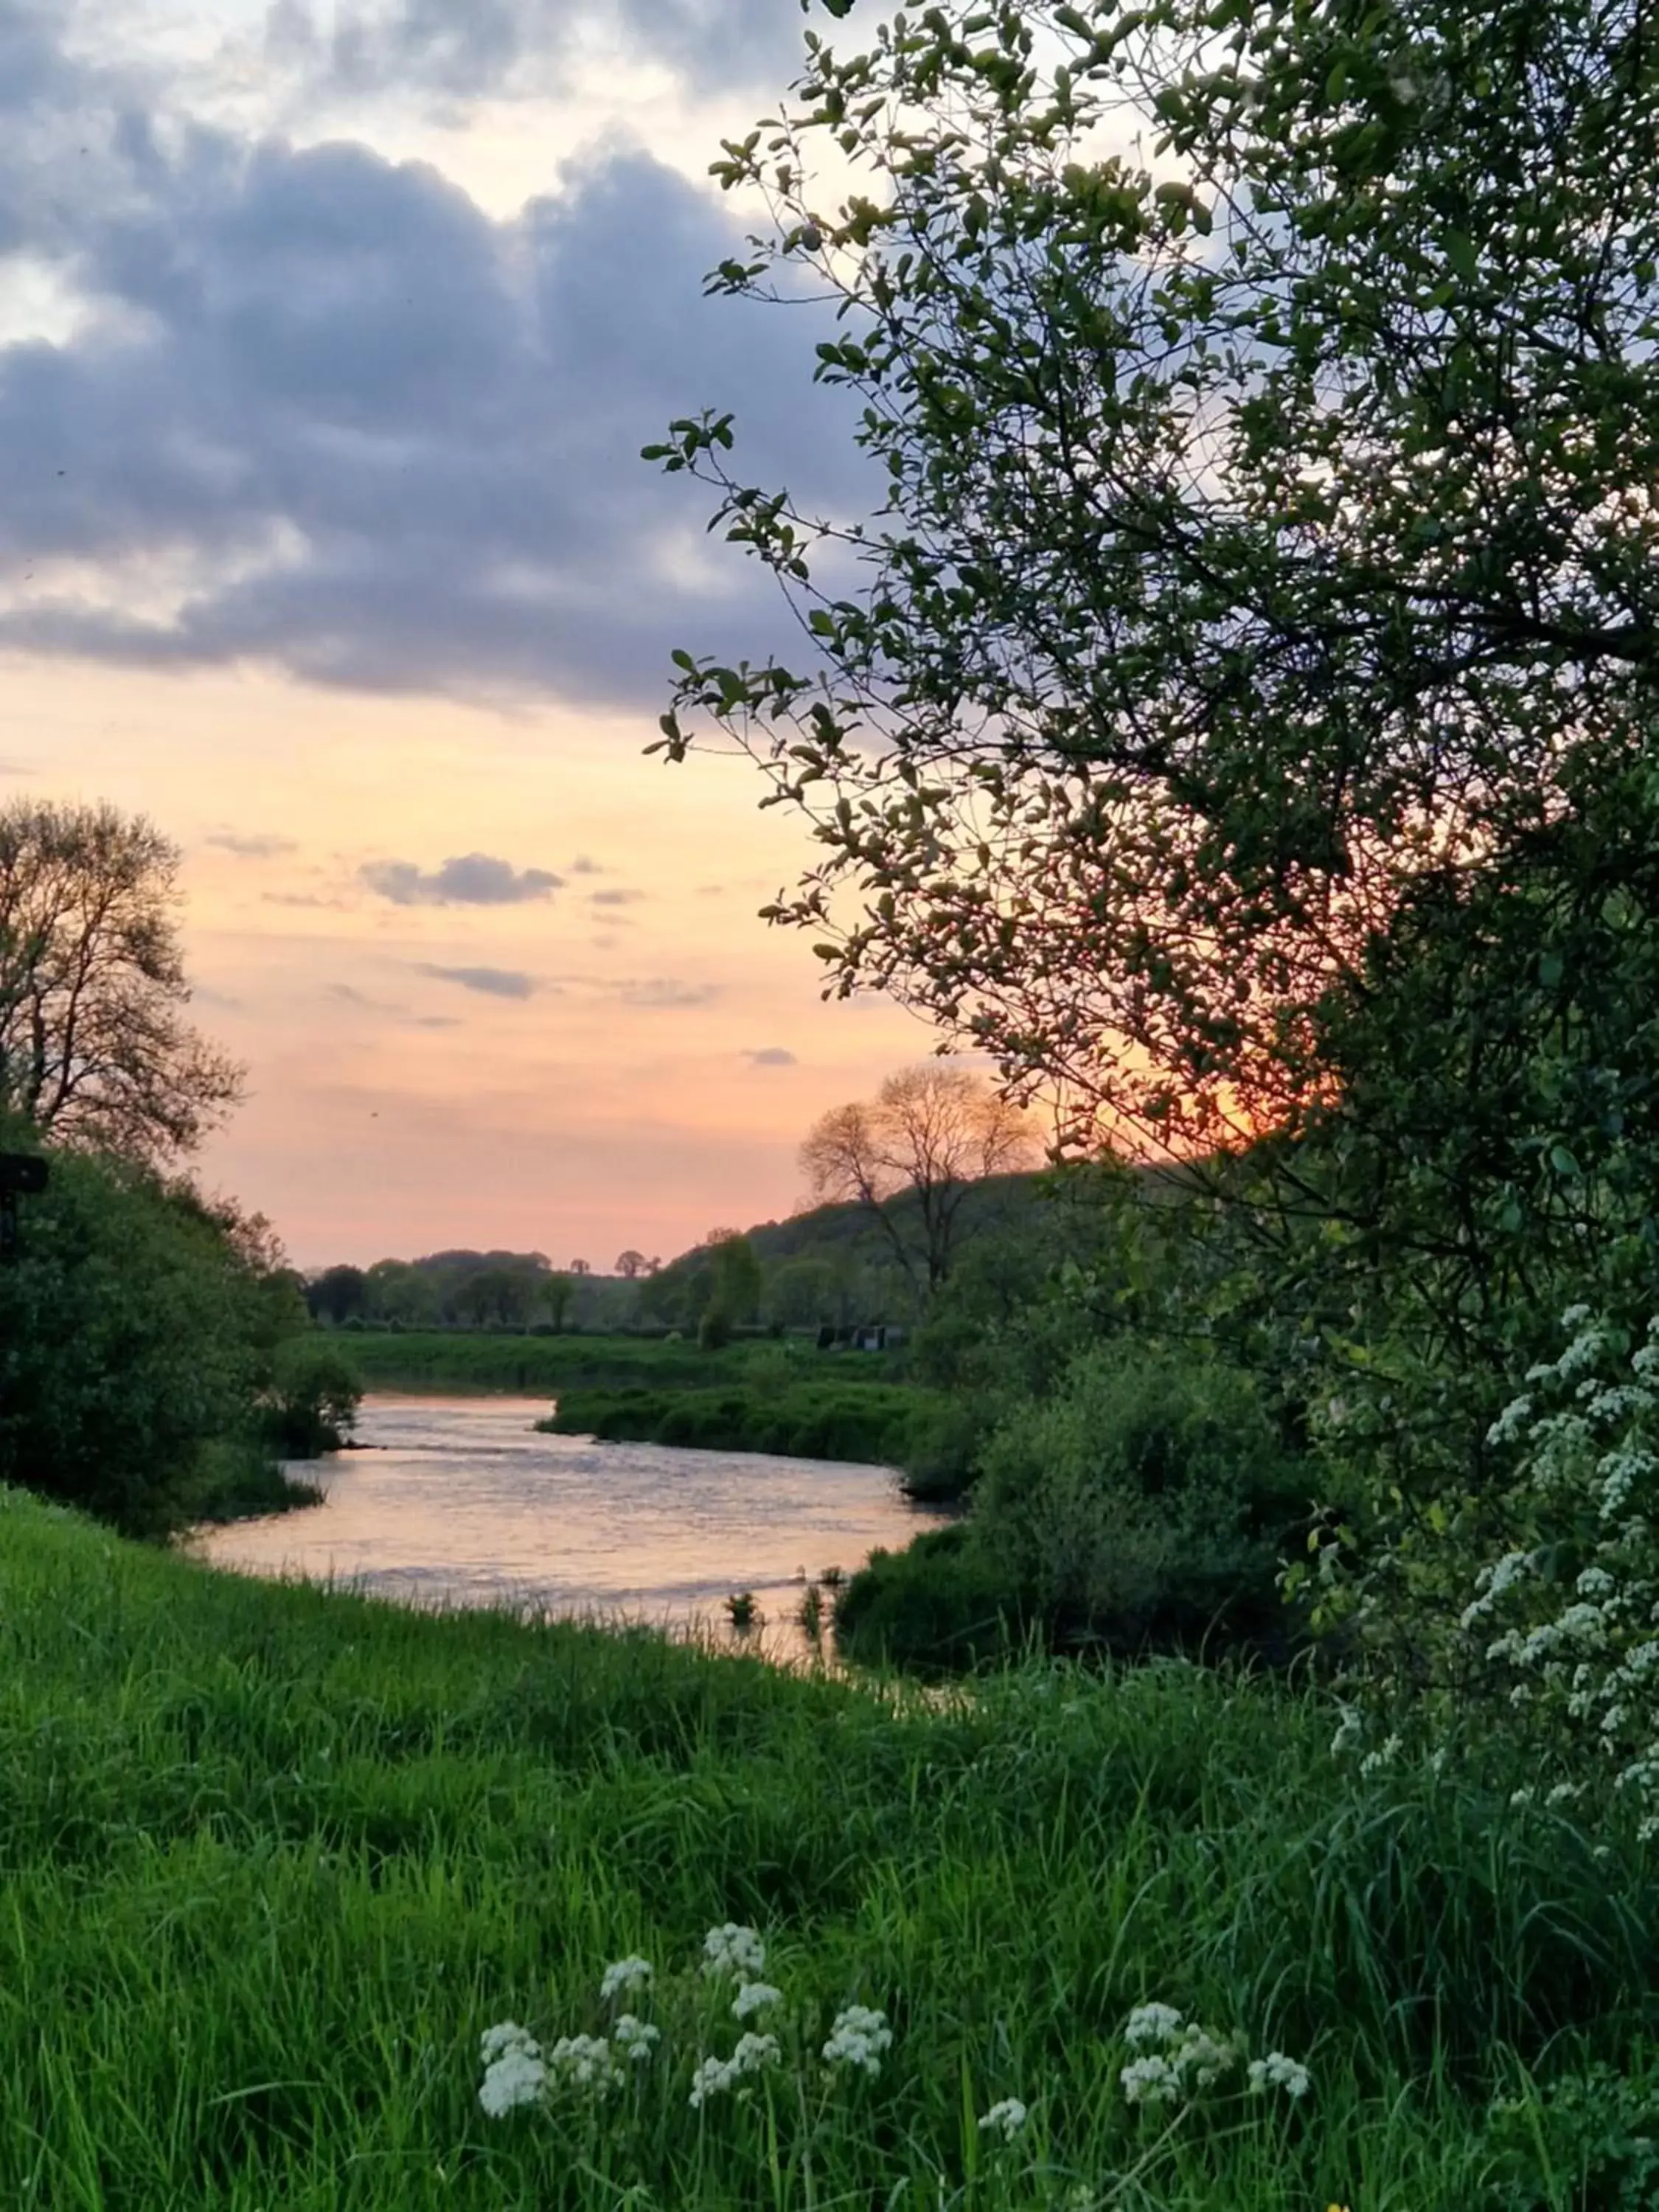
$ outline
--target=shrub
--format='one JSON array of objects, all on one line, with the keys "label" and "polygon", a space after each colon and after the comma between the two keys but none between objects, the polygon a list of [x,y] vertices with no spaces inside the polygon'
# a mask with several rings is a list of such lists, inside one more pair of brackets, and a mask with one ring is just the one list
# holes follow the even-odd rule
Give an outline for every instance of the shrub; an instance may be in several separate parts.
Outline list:
[{"label": "shrub", "polygon": [[969,1522],[961,1522],[922,1534],[900,1552],[878,1551],[837,1593],[833,1613],[842,1656],[860,1664],[905,1666],[928,1672],[960,1669],[1006,1656],[1024,1642],[1038,1616],[1037,1601]]},{"label": "shrub", "polygon": [[272,1382],[263,1408],[264,1430],[272,1450],[285,1458],[308,1459],[341,1449],[354,1424],[363,1392],[362,1377],[349,1356],[334,1344],[318,1337],[300,1337],[280,1345],[274,1360]]},{"label": "shrub", "polygon": [[1283,1653],[1292,1626],[1276,1588],[1280,1552],[1294,1524],[1309,1511],[1310,1483],[1304,1460],[1284,1445],[1254,1377],[1209,1358],[1125,1338],[1093,1349],[1072,1362],[1052,1395],[1013,1405],[981,1447],[980,1527],[1022,1584],[1034,1589],[1056,1640],[1099,1643],[1122,1652],[1215,1643]]},{"label": "shrub", "polygon": [[203,1454],[216,1441],[251,1436],[254,1401],[280,1333],[304,1316],[258,1224],[242,1223],[138,1167],[84,1156],[55,1156],[48,1191],[29,1202],[16,1262],[0,1268],[0,1479],[82,1507],[131,1534],[157,1537],[190,1518],[201,1488]]}]

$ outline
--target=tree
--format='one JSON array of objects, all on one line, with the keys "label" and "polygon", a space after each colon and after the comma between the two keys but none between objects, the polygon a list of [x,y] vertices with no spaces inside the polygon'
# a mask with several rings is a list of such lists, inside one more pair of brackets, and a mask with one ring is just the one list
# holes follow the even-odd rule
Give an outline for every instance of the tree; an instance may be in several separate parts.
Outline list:
[{"label": "tree", "polygon": [[887,1078],[873,1102],[836,1108],[820,1118],[803,1144],[799,1158],[816,1200],[857,1203],[874,1217],[918,1299],[932,1297],[945,1279],[965,1225],[964,1204],[974,1183],[1030,1165],[1036,1149],[1025,1116],[982,1079],[964,1070],[928,1062]]},{"label": "tree", "polygon": [[215,1449],[255,1450],[261,1409],[283,1343],[304,1327],[304,1310],[269,1226],[127,1160],[58,1152],[46,1192],[30,1200],[16,1261],[0,1268],[0,1480],[76,1504],[136,1536],[161,1536],[196,1516],[212,1481]]},{"label": "tree", "polygon": [[[726,149],[721,180],[769,197],[774,234],[713,274],[712,290],[796,298],[809,278],[838,309],[817,374],[857,396],[862,445],[890,489],[878,517],[846,530],[735,474],[730,416],[682,420],[647,455],[716,484],[719,522],[785,585],[820,658],[815,672],[683,656],[663,749],[683,758],[710,721],[750,749],[779,800],[808,815],[825,857],[772,915],[811,929],[837,991],[883,988],[995,1055],[1008,1080],[1061,1089],[1084,1134],[1124,1133],[1188,1153],[1318,1121],[1334,1091],[1326,1024],[1363,1006],[1371,952],[1426,881],[1506,880],[1514,854],[1614,784],[1659,817],[1650,747],[1659,705],[1659,46],[1637,6],[1520,0],[1086,0],[968,10],[962,0],[839,57],[809,33],[806,69],[775,123]],[[822,167],[870,181],[830,214],[817,196]],[[1155,168],[1117,151],[1146,126]]]},{"label": "tree", "polygon": [[591,1263],[585,1259],[578,1258],[571,1261],[568,1264],[568,1273],[574,1276],[580,1277],[586,1276],[592,1273]]},{"label": "tree", "polygon": [[178,850],[143,817],[125,817],[112,807],[14,800],[0,810],[0,1104],[56,1143],[155,1162],[191,1152],[242,1096],[242,1070],[199,1036],[183,1018],[189,998],[179,941]]},{"label": "tree", "polygon": [[764,1283],[760,1261],[747,1236],[730,1231],[710,1239],[709,1248],[712,1258],[712,1294],[708,1311],[719,1315],[726,1323],[733,1326],[754,1322],[757,1316]]},{"label": "tree", "polygon": [[348,1264],[337,1264],[323,1271],[306,1286],[304,1296],[313,1320],[325,1319],[337,1326],[366,1312],[370,1282],[362,1271]]},{"label": "tree", "polygon": [[629,1249],[620,1255],[615,1264],[615,1271],[617,1274],[631,1282],[647,1272],[652,1266],[644,1255],[635,1249]]},{"label": "tree", "polygon": [[545,1278],[540,1285],[540,1297],[547,1310],[555,1334],[562,1332],[576,1287],[574,1278],[571,1273],[555,1271]]}]

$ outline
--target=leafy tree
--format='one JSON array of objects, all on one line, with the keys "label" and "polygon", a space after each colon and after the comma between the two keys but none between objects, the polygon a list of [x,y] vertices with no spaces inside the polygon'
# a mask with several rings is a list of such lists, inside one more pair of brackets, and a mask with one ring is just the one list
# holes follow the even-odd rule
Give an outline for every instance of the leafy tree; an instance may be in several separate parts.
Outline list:
[{"label": "leafy tree", "polygon": [[457,1316],[475,1325],[494,1324],[507,1328],[526,1326],[536,1299],[544,1294],[544,1279],[519,1268],[498,1266],[483,1268],[467,1278],[453,1293],[451,1304]]},{"label": "leafy tree", "polygon": [[158,1536],[193,1516],[210,1447],[228,1440],[251,1443],[279,1343],[304,1324],[304,1310],[267,1227],[130,1163],[60,1152],[46,1194],[30,1200],[17,1262],[0,1268],[0,1479],[76,1504],[135,1535]]},{"label": "leafy tree", "polygon": [[192,1151],[241,1096],[242,1070],[203,1039],[183,1017],[189,997],[178,936],[178,849],[142,817],[125,817],[109,805],[72,805],[17,799],[0,809],[0,1107],[55,1143],[160,1163]]},{"label": "leafy tree", "polygon": [[336,1342],[313,1336],[290,1338],[276,1346],[270,1387],[263,1402],[264,1425],[272,1449],[285,1459],[310,1458],[341,1449],[353,1427],[363,1393],[362,1375]]},{"label": "leafy tree", "polygon": [[781,1262],[769,1272],[765,1284],[764,1305],[769,1319],[785,1327],[810,1327],[830,1322],[837,1316],[837,1287],[835,1269],[827,1260],[803,1255]]},{"label": "leafy tree", "polygon": [[364,1313],[368,1302],[368,1284],[363,1271],[353,1266],[340,1264],[324,1270],[307,1285],[305,1292],[306,1302],[313,1319],[325,1319],[337,1326]]},{"label": "leafy tree", "polygon": [[935,1293],[947,1276],[964,1226],[964,1201],[972,1183],[1030,1164],[1036,1148],[1024,1117],[982,1080],[965,1071],[931,1063],[896,1073],[884,1080],[873,1102],[836,1108],[821,1117],[802,1145],[800,1158],[816,1199],[857,1202],[878,1224],[914,1292],[921,1298]]},{"label": "leafy tree", "polygon": [[540,1286],[540,1297],[548,1311],[550,1320],[556,1333],[562,1333],[577,1285],[572,1274],[556,1270],[546,1277]]},{"label": "leafy tree", "polygon": [[750,1322],[757,1316],[763,1292],[763,1280],[760,1261],[748,1237],[738,1232],[721,1232],[710,1241],[712,1292],[708,1312],[719,1314],[728,1325]]},{"label": "leafy tree", "polygon": [[630,1282],[648,1272],[652,1265],[644,1255],[630,1248],[619,1255],[615,1264],[615,1273]]},{"label": "leafy tree", "polygon": [[[683,757],[710,720],[748,746],[781,800],[810,817],[824,857],[775,916],[811,928],[839,990],[886,988],[995,1056],[1013,1082],[1060,1085],[1083,1133],[1135,1132],[1190,1153],[1319,1121],[1352,1068],[1330,1039],[1359,1042],[1375,951],[1424,896],[1499,901],[1526,876],[1535,844],[1616,787],[1644,826],[1600,879],[1644,928],[1654,915],[1637,855],[1659,810],[1652,760],[1659,615],[1659,52],[1639,8],[1526,0],[1261,0],[1043,1],[933,9],[841,56],[809,34],[805,70],[776,120],[726,149],[722,181],[769,198],[772,233],[710,278],[714,290],[795,298],[810,280],[839,312],[817,373],[861,401],[860,440],[890,489],[881,514],[848,531],[736,474],[730,416],[683,421],[650,455],[714,483],[726,532],[780,577],[818,649],[817,671],[682,662],[665,749]],[[1573,1149],[1547,1120],[1507,1132],[1499,1173],[1521,1144]],[[821,179],[850,170],[868,189],[826,207]],[[1528,994],[1495,1012],[1530,1045]],[[1577,976],[1548,986],[1571,1037]],[[1147,166],[1124,150],[1143,125],[1153,139]]]}]

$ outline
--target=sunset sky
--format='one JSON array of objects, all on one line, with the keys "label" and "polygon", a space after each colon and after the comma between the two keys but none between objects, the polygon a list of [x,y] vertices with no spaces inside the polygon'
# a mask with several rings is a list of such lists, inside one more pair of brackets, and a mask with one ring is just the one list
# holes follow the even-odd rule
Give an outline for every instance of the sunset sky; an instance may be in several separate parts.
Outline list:
[{"label": "sunset sky", "polygon": [[768,580],[704,532],[708,495],[636,459],[674,414],[734,408],[744,465],[822,508],[868,501],[843,403],[811,386],[812,313],[703,301],[700,278],[746,228],[705,173],[721,137],[747,130],[796,73],[803,21],[793,0],[0,0],[0,795],[106,799],[147,813],[185,848],[188,953],[200,1026],[249,1063],[252,1097],[202,1160],[203,1181],[270,1214],[300,1264],[499,1243],[606,1267],[629,1245],[667,1256],[715,1225],[787,1212],[801,1195],[794,1151],[811,1119],[930,1048],[929,1033],[891,1005],[822,1006],[808,945],[754,918],[810,854],[801,826],[756,807],[760,785],[746,763],[647,761],[674,647],[761,657],[787,635]]}]

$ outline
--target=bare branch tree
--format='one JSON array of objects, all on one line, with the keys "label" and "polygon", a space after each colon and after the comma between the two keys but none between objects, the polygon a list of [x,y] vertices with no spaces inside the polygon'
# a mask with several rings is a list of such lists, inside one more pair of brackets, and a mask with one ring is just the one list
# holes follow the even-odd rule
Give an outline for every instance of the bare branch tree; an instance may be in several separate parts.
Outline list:
[{"label": "bare branch tree", "polygon": [[158,1162],[192,1151],[242,1096],[243,1070],[205,1041],[182,1016],[189,998],[178,940],[178,849],[143,817],[125,817],[108,805],[73,806],[18,800],[0,810],[0,1105],[57,1142]]},{"label": "bare branch tree", "polygon": [[927,1062],[886,1079],[873,1102],[838,1107],[823,1115],[802,1145],[799,1158],[816,1199],[856,1203],[872,1212],[919,1299],[931,1296],[947,1277],[963,1227],[963,1206],[972,1184],[1031,1165],[1038,1150],[1026,1115],[980,1078],[958,1068]]}]

